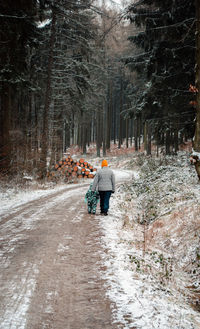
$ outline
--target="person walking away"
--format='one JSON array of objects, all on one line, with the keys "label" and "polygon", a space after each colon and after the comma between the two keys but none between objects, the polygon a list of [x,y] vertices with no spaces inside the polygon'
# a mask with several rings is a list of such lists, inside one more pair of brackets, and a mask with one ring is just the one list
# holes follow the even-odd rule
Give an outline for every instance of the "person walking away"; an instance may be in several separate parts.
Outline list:
[{"label": "person walking away", "polygon": [[92,187],[93,183],[91,183],[89,188],[85,196],[85,202],[87,202],[87,206],[88,212],[89,213],[95,214],[96,212],[97,202],[98,204],[99,198],[99,192],[95,190],[96,191],[92,191]]},{"label": "person walking away", "polygon": [[103,215],[107,215],[108,213],[109,206],[109,202],[111,194],[115,192],[115,177],[113,171],[108,167],[108,163],[107,160],[103,160],[101,165],[101,169],[97,171],[92,187],[92,191],[98,190],[100,195],[100,204],[101,214]]}]

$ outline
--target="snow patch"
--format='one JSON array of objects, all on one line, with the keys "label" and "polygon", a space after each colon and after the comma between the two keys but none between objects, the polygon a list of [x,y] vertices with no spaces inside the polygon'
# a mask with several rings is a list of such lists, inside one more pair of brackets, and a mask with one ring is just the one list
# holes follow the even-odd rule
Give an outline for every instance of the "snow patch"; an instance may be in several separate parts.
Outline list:
[{"label": "snow patch", "polygon": [[113,303],[117,305],[117,310],[113,309],[113,315],[116,323],[122,323],[125,329],[130,329],[134,327],[144,329],[181,329],[195,329],[199,328],[200,322],[200,316],[187,305],[182,298],[167,288],[164,289],[154,277],[150,275],[146,275],[141,271],[136,272],[128,260],[128,255],[134,254],[140,259],[142,255],[142,251],[135,248],[134,244],[130,243],[132,236],[131,232],[122,231],[123,227],[123,222],[118,213],[115,217],[115,210],[118,204],[113,204],[112,209],[112,214],[105,219],[103,218],[101,222],[101,227],[104,233],[103,241],[105,249],[109,251],[104,260],[107,269],[104,273],[104,277],[107,282],[106,286],[108,296]]}]

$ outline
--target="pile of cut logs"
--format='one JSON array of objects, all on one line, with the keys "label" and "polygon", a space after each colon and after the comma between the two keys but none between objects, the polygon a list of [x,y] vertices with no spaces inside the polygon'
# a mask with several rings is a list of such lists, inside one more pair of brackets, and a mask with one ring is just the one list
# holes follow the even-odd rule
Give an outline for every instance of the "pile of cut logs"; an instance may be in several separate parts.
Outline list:
[{"label": "pile of cut logs", "polygon": [[95,168],[82,158],[78,161],[74,161],[70,155],[68,157],[58,162],[50,172],[48,172],[48,177],[51,178],[62,178],[60,177],[69,178],[94,178],[94,177],[96,173],[97,169]]}]

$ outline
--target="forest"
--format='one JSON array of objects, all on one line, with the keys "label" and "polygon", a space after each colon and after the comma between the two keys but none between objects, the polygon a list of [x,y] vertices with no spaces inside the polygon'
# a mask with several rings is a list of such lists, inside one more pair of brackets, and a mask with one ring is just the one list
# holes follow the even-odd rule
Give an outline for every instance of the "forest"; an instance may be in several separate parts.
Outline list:
[{"label": "forest", "polygon": [[97,156],[106,156],[112,142],[120,148],[124,142],[127,148],[133,145],[136,152],[140,150],[142,145],[147,155],[151,154],[153,145],[158,155],[160,150],[166,154],[176,154],[181,144],[189,140],[193,140],[193,148],[192,159],[199,177],[200,127],[200,98],[199,94],[200,68],[200,5],[198,1],[177,0],[173,1],[147,0],[130,1],[123,6],[108,5],[106,1],[80,0],[24,0],[6,1],[0,0],[0,7],[0,149],[0,171],[3,176],[30,172],[40,179],[45,178],[49,170],[62,158],[68,147],[76,145],[86,154],[88,146],[93,143],[96,147]]}]

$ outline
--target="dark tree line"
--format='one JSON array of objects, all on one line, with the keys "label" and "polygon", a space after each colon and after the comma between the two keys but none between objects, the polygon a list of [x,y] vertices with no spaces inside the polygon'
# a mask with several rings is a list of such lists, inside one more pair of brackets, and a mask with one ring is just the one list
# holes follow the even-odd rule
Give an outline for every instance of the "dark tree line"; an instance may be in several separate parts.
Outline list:
[{"label": "dark tree line", "polygon": [[[25,117],[27,114],[27,97],[24,91],[25,86],[30,85],[28,69],[30,64],[28,60],[29,54],[32,48],[36,46],[37,42],[37,29],[35,25],[35,17],[37,14],[37,9],[33,1],[15,1],[14,3],[11,1],[1,1],[0,6],[0,23],[0,79],[1,105],[0,138],[0,150],[1,154],[0,159],[0,164],[1,168],[10,168],[13,157],[13,149],[16,142],[16,138],[20,140],[21,144],[24,140],[24,131],[26,128],[23,124],[20,130],[18,128],[21,112]],[[22,106],[20,108],[18,104],[22,102]]]},{"label": "dark tree line", "polygon": [[151,153],[150,142],[153,136],[158,145],[165,145],[167,153],[178,150],[178,145],[183,142],[183,138],[192,138],[194,134],[194,109],[190,106],[191,95],[189,91],[190,84],[194,84],[195,74],[195,7],[193,2],[189,2],[185,0],[166,1],[152,0],[144,0],[130,6],[128,12],[128,17],[132,23],[137,27],[133,30],[134,34],[129,36],[129,39],[138,49],[130,56],[124,59],[125,63],[129,68],[137,73],[136,81],[133,85],[129,86],[130,105],[128,112],[138,120],[143,123],[143,134],[145,138],[145,145],[147,153]]},{"label": "dark tree line", "polygon": [[[19,1],[0,3],[0,18],[1,22],[0,41],[1,46],[0,55],[1,60],[0,75],[1,109],[0,166],[2,170],[21,171],[25,168],[31,170],[35,168],[39,171],[41,178],[45,176],[48,163],[52,163],[62,156],[63,149],[70,144],[70,131],[76,117],[82,116],[86,92],[90,87],[90,71],[86,64],[89,63],[92,50],[90,42],[94,40],[95,28],[89,1],[74,1],[68,2],[60,0],[50,1]],[[44,28],[40,27],[43,22]]]}]

